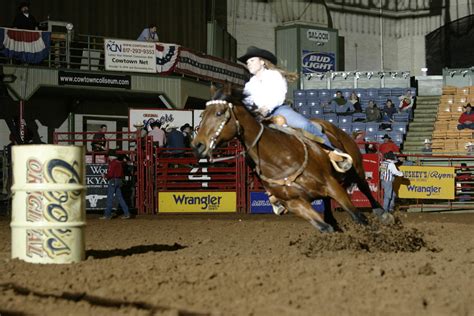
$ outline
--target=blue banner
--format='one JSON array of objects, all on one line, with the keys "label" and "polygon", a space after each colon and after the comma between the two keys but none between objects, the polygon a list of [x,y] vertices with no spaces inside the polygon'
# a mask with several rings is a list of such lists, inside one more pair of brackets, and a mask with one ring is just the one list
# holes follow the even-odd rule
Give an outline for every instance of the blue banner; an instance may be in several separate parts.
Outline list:
[{"label": "blue banner", "polygon": [[311,52],[312,51],[303,50],[302,61],[302,70],[304,74],[312,73],[317,72],[326,72],[335,70],[335,54],[333,53]]},{"label": "blue banner", "polygon": [[[255,214],[273,214],[272,207],[268,199],[268,195],[264,192],[250,192],[250,213]],[[324,205],[323,200],[319,199],[312,202],[313,209],[317,212],[321,213],[324,212]]]}]

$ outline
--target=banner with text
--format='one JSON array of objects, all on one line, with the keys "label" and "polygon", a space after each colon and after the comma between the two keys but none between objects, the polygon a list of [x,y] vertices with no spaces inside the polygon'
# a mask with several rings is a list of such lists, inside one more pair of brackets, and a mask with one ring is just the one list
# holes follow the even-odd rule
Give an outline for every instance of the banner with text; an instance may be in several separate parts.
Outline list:
[{"label": "banner with text", "polygon": [[158,197],[158,211],[161,213],[191,213],[210,212],[214,213],[227,212],[236,212],[236,192],[204,192],[159,192]]},{"label": "banner with text", "polygon": [[106,205],[107,195],[107,186],[108,188],[107,180],[101,176],[107,172],[107,164],[86,164],[86,185],[87,189],[86,194],[86,209],[89,210],[105,209]]},{"label": "banner with text", "polygon": [[155,48],[155,43],[151,42],[134,41],[114,39],[105,39],[104,42],[105,64],[105,69],[112,71],[136,72],[151,73],[156,73],[157,71]]},{"label": "banner with text", "polygon": [[[273,210],[267,195],[266,192],[256,191],[250,191],[250,213],[255,214],[273,214]],[[324,213],[324,205],[323,200],[319,199],[311,203],[315,211],[319,213]]]},{"label": "banner with text", "polygon": [[179,128],[187,123],[191,125],[193,124],[193,114],[192,110],[180,110],[158,109],[144,109],[131,108],[129,111],[129,128],[132,132],[136,131],[135,124],[139,122],[144,124],[144,125],[147,130],[151,130],[150,125],[155,122],[160,122],[163,128],[170,126],[174,127]]},{"label": "banner with text", "polygon": [[302,59],[302,70],[304,74],[313,73],[318,72],[318,73],[322,72],[335,71],[336,58],[334,53],[313,52],[311,51],[303,50]]},{"label": "banner with text", "polygon": [[131,75],[112,75],[104,73],[75,72],[71,71],[64,71],[60,70],[58,73],[58,85],[66,85],[87,86],[111,88],[116,88],[131,89]]},{"label": "banner with text", "polygon": [[404,178],[400,180],[399,197],[401,198],[437,199],[454,199],[455,193],[455,167],[423,166],[401,166],[400,169],[404,174]]}]

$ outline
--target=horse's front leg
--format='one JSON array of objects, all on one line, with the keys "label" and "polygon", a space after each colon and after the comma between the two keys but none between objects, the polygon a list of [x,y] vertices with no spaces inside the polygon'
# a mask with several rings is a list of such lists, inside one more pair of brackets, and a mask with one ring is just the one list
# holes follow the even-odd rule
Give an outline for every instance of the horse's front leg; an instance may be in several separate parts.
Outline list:
[{"label": "horse's front leg", "polygon": [[330,225],[324,221],[323,217],[313,209],[310,202],[301,198],[297,199],[292,199],[284,202],[288,210],[308,221],[321,232],[325,233],[329,233],[334,232],[334,228]]}]

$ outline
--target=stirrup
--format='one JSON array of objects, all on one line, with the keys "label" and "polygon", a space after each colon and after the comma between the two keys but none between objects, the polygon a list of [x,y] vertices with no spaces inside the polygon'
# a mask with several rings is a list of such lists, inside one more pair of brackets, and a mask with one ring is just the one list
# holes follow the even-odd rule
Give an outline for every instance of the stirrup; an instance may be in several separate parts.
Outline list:
[{"label": "stirrup", "polygon": [[352,168],[353,160],[351,156],[349,154],[345,153],[338,149],[336,149],[331,152],[344,158],[340,162],[332,160],[328,152],[328,155],[332,164],[334,168],[337,172],[344,173],[351,169]]}]

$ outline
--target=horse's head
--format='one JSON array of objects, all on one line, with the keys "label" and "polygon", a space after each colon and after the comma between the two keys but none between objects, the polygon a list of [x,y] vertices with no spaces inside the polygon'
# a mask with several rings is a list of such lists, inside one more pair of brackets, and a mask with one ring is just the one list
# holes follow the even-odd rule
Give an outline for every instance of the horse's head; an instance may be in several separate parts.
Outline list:
[{"label": "horse's head", "polygon": [[210,92],[213,92],[212,100],[207,102],[205,111],[202,114],[202,118],[198,132],[191,144],[197,156],[201,158],[207,157],[211,157],[212,153],[216,146],[223,142],[229,141],[238,134],[238,128],[234,112],[233,105],[230,100],[231,96],[230,89],[228,86],[227,91],[224,89],[216,90],[212,87]]}]

